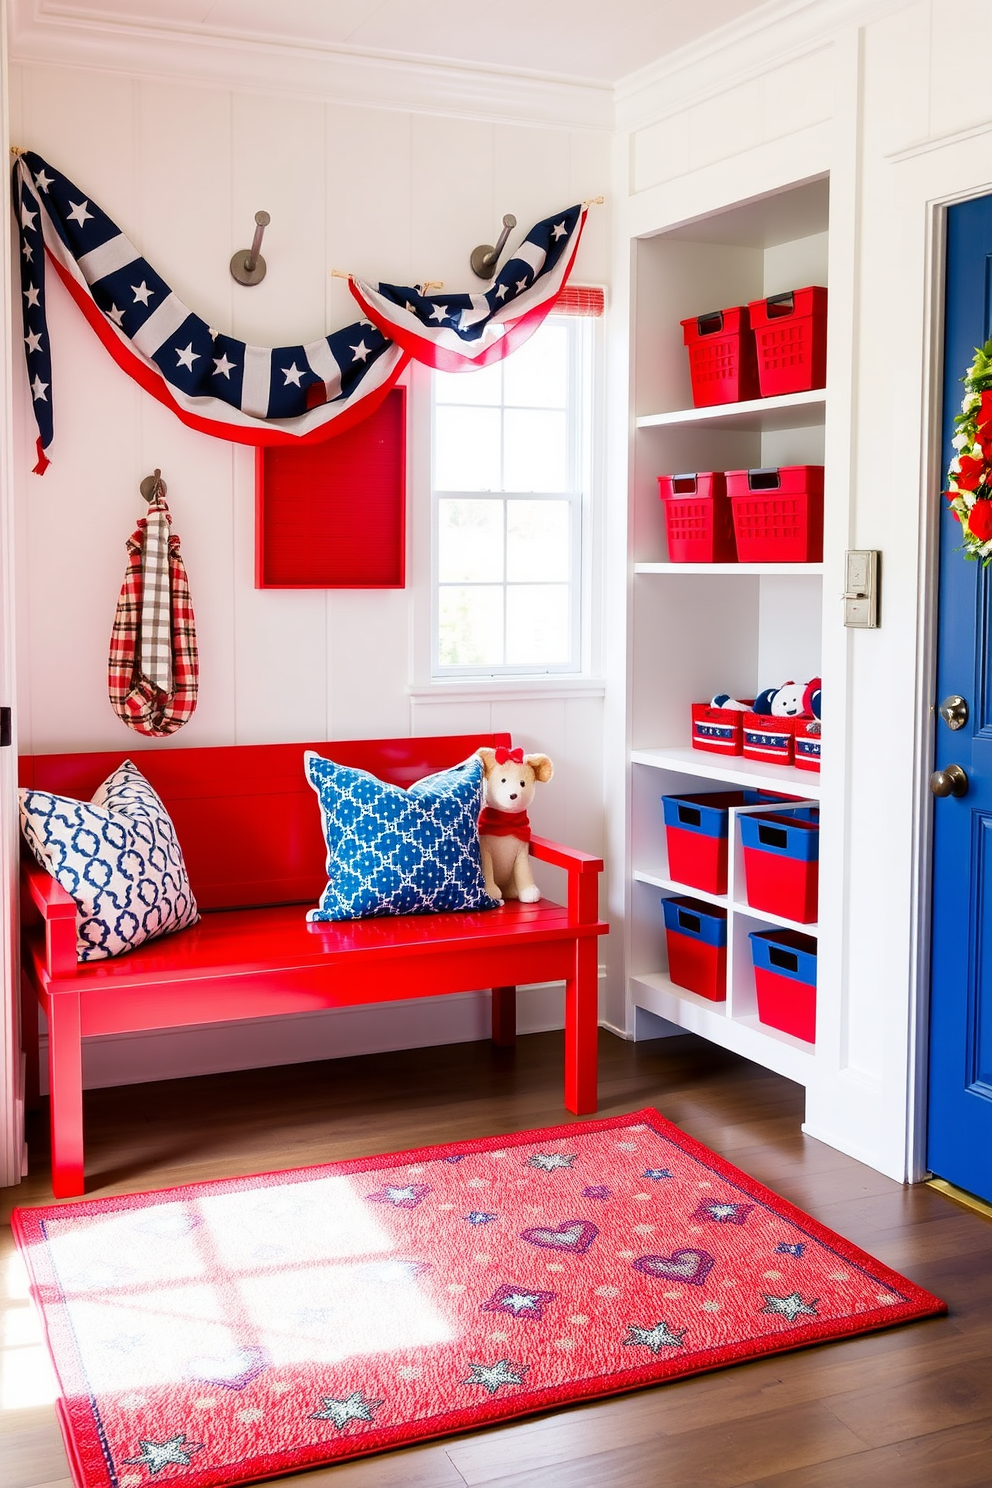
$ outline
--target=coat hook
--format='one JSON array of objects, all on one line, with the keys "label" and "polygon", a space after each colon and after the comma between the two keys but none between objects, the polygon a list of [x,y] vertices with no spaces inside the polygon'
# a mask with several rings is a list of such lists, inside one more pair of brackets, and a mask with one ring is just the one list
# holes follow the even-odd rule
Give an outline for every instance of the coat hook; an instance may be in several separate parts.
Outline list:
[{"label": "coat hook", "polygon": [[153,474],[146,477],[140,482],[139,489],[141,496],[149,503],[157,499],[165,497],[167,489],[165,482],[161,478],[161,470],[156,468]]},{"label": "coat hook", "polygon": [[473,271],[479,278],[488,279],[494,277],[497,269],[499,257],[511,231],[517,224],[516,216],[507,213],[502,220],[502,229],[495,245],[479,245],[471,253],[470,264]]},{"label": "coat hook", "polygon": [[234,279],[242,285],[249,286],[259,283],[265,277],[267,265],[260,252],[264,231],[271,221],[268,211],[261,210],[255,213],[255,232],[250,249],[236,251],[230,262],[230,270]]}]

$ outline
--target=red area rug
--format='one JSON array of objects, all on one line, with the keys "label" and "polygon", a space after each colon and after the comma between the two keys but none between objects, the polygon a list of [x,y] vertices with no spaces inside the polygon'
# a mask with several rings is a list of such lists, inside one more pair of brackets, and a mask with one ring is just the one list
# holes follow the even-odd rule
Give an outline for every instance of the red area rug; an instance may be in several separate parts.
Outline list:
[{"label": "red area rug", "polygon": [[945,1305],[770,1192],[648,1109],[626,1116],[313,1168],[14,1212],[13,1231],[27,1263],[61,1386],[60,1418],[78,1488],[143,1488],[143,1484],[228,1485],[325,1464],[941,1312]]}]

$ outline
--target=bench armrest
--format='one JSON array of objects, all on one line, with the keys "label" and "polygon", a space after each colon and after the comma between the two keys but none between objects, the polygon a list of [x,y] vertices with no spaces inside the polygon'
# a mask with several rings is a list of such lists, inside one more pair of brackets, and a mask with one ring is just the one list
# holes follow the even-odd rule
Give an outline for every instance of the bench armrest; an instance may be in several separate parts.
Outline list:
[{"label": "bench armrest", "polygon": [[547,839],[531,835],[530,850],[533,857],[566,870],[568,876],[567,905],[570,922],[580,924],[595,923],[598,919],[598,897],[599,875],[604,866],[603,860],[592,855],[560,845]]},{"label": "bench armrest", "polygon": [[22,909],[26,916],[32,910],[43,921],[45,932],[45,970],[49,977],[63,977],[73,975],[78,967],[76,944],[76,924],[77,908],[73,899],[52,876],[33,860],[23,856],[21,863]]}]

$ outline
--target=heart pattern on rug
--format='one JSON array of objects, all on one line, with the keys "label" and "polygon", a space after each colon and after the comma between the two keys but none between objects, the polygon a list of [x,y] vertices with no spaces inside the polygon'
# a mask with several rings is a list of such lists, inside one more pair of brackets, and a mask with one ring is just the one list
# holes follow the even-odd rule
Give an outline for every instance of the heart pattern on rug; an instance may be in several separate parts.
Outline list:
[{"label": "heart pattern on rug", "polygon": [[584,1254],[599,1234],[598,1226],[589,1221],[576,1219],[565,1221],[555,1228],[533,1227],[520,1232],[522,1239],[533,1245],[562,1251],[572,1254]]},{"label": "heart pattern on rug", "polygon": [[671,1256],[645,1255],[632,1262],[635,1269],[649,1276],[664,1280],[682,1280],[699,1286],[704,1283],[715,1263],[715,1258],[703,1250],[687,1248],[674,1251]]},{"label": "heart pattern on rug", "polygon": [[261,1373],[269,1363],[267,1354],[261,1347],[252,1345],[233,1349],[229,1354],[218,1356],[202,1356],[191,1360],[188,1367],[191,1378],[228,1389],[240,1390]]}]

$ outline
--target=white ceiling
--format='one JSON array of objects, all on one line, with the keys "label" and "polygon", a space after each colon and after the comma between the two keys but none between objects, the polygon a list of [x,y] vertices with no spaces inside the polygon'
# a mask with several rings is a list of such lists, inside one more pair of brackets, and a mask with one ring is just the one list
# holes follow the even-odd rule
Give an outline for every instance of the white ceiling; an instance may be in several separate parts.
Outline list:
[{"label": "white ceiling", "polygon": [[533,0],[519,8],[460,0],[96,0],[35,0],[35,17],[44,22],[120,28],[139,33],[148,30],[306,46],[346,53],[460,64],[589,81],[605,86],[763,6],[767,0],[584,0]]}]

